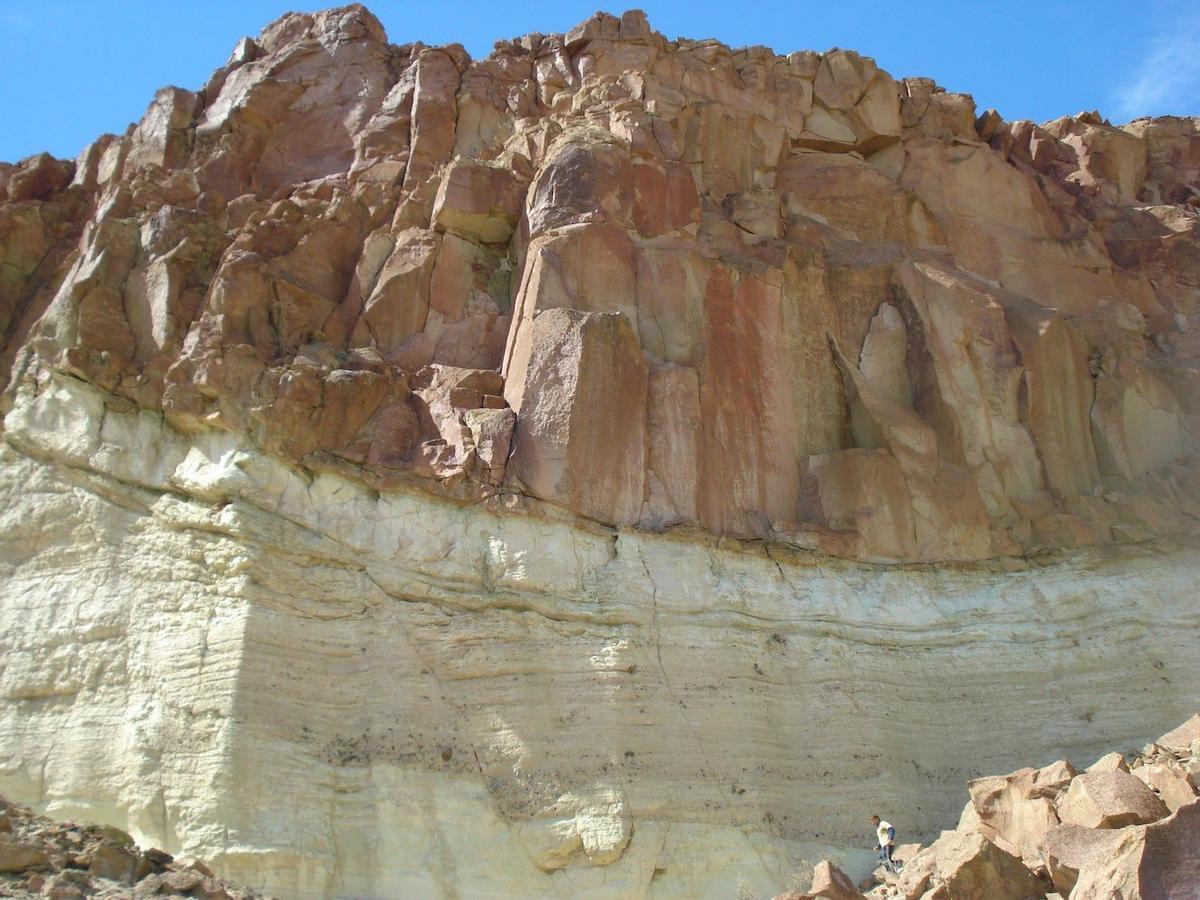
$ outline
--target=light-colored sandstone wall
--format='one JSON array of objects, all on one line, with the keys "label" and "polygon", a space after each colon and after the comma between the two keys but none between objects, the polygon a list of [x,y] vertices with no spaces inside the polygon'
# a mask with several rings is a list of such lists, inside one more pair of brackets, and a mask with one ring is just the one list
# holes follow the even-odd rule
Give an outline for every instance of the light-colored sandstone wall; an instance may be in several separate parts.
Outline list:
[{"label": "light-colored sandstone wall", "polygon": [[15,398],[0,459],[0,792],[54,813],[110,820],[152,843],[214,859],[221,873],[287,896],[657,897],[732,896],[740,879],[763,895],[823,854],[862,866],[866,814],[877,808],[910,835],[929,835],[955,819],[965,778],[1065,756],[1086,764],[1104,748],[1141,745],[1194,706],[1199,666],[1196,548],[1148,544],[1065,555],[1034,564],[882,567],[744,544],[603,529],[576,519],[498,514],[410,492],[376,492],[332,474],[306,479],[230,437],[188,441],[150,414],[106,409],[103,394],[72,379],[51,377]]}]

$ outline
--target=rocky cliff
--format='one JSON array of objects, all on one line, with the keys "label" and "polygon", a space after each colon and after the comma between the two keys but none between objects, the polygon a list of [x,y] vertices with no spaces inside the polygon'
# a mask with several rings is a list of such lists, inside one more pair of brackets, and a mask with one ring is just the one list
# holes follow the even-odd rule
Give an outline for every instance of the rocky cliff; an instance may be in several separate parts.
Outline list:
[{"label": "rocky cliff", "polygon": [[165,88],[126,135],[101,137],[72,164],[43,155],[0,169],[0,436],[0,792],[53,813],[106,819],[147,843],[212,859],[220,874],[288,896],[691,896],[732,892],[740,877],[769,891],[803,860],[861,845],[862,811],[880,800],[905,806],[916,830],[940,827],[963,777],[1145,740],[1191,710],[1200,663],[1196,525],[1200,512],[1200,120],[1172,118],[1111,125],[1093,112],[1042,124],[1007,122],[922,78],[895,79],[852,51],[790,53],[662,37],[637,12],[596,16],[564,35],[526,35],[473,62],[459,46],[391,45],[369,11],[357,6],[284,17],[243,42],[199,92]]}]

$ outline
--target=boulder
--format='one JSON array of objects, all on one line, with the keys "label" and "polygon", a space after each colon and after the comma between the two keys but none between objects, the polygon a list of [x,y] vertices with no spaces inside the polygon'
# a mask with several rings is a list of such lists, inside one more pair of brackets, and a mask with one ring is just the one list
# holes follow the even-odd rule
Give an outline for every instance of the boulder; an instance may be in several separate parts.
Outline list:
[{"label": "boulder", "polygon": [[71,181],[74,171],[74,163],[67,161],[60,161],[46,153],[41,153],[22,161],[18,168],[9,176],[7,184],[7,199],[13,202],[28,200],[45,200],[53,194],[66,188]]},{"label": "boulder", "polygon": [[1162,747],[1178,751],[1190,750],[1196,740],[1200,740],[1200,714],[1199,712],[1176,728],[1160,737],[1155,743]]},{"label": "boulder", "polygon": [[32,869],[45,867],[49,862],[49,858],[46,852],[36,844],[6,833],[0,835],[0,873],[17,873]]},{"label": "boulder", "polygon": [[1123,755],[1115,752],[1111,752],[1101,757],[1094,763],[1085,770],[1089,773],[1110,772],[1116,771],[1129,772],[1129,767]]},{"label": "boulder", "polygon": [[1139,779],[1125,771],[1114,769],[1109,771],[1088,772],[1075,778],[1065,794],[1058,802],[1058,815],[1063,823],[1080,825],[1091,828],[1120,828],[1130,825],[1149,823],[1166,817],[1171,812],[1164,802]]},{"label": "boulder", "polygon": [[1080,870],[1091,863],[1108,859],[1124,837],[1123,830],[1089,828],[1073,824],[1062,824],[1050,829],[1043,837],[1039,846],[1039,853],[1057,891],[1064,897],[1068,896],[1076,883]]},{"label": "boulder", "polygon": [[1131,773],[1141,780],[1161,798],[1171,812],[1196,801],[1197,794],[1188,772],[1179,764],[1172,762],[1147,764],[1134,768]]},{"label": "boulder", "polygon": [[131,881],[138,858],[127,847],[105,840],[92,853],[92,857],[88,870],[89,874],[96,877],[119,881]]},{"label": "boulder", "polygon": [[1044,896],[1044,887],[1020,859],[1006,852],[980,834],[964,834],[957,832],[944,832],[940,838],[905,865],[895,886],[907,900],[916,900],[930,890],[941,888],[947,900],[1023,900]]},{"label": "boulder", "polygon": [[1071,894],[1073,900],[1092,898],[1114,900],[1190,900],[1200,895],[1200,803],[1195,802],[1181,808],[1168,818],[1150,825],[1129,827],[1116,832],[1120,842],[1101,853],[1090,854],[1080,867],[1078,878]]},{"label": "boulder", "polygon": [[808,892],[799,894],[799,900],[862,900],[863,896],[855,887],[851,879],[829,861],[823,860],[815,866],[811,886]]},{"label": "boulder", "polygon": [[1043,770],[1023,769],[1005,776],[977,779],[969,783],[972,802],[979,819],[978,831],[1006,849],[1011,849],[1027,861],[1039,859],[1039,842],[1048,831],[1060,823],[1052,798],[1063,783],[1064,769],[1049,767]]}]

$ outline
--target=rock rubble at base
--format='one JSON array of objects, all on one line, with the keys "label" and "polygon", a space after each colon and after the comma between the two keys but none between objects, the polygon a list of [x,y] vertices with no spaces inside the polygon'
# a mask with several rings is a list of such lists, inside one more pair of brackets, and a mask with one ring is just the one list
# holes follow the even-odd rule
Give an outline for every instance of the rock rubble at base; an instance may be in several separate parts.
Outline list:
[{"label": "rock rubble at base", "polygon": [[[461,46],[392,45],[369,10],[354,4],[314,14],[288,14],[242,42],[199,91],[164,88],[127,134],[102,136],[71,163],[42,154],[0,169],[0,375],[9,395],[44,391],[52,377],[82,378],[108,393],[113,407],[143,409],[189,435],[233,431],[305,473],[335,470],[384,488],[402,483],[461,500],[536,514],[547,504],[610,526],[698,529],[877,562],[975,560],[1194,532],[1200,511],[1200,478],[1194,465],[1200,408],[1200,120],[1168,117],[1115,126],[1091,112],[1043,123],[1009,122],[924,78],[895,79],[852,50],[788,53],[662,36],[639,11],[596,15],[565,34],[526,34],[473,61]],[[466,386],[488,376],[488,392]]]},{"label": "rock rubble at base", "polygon": [[34,814],[31,810],[0,798],[0,897],[74,900],[93,897],[114,900],[151,897],[188,897],[200,900],[266,900],[260,893],[230,885],[215,876],[205,864],[195,859],[175,859],[160,849],[140,849],[129,835],[113,827],[61,822]]},{"label": "rock rubble at base", "polygon": [[971,797],[955,830],[945,831],[929,846],[898,849],[894,856],[904,864],[898,876],[879,869],[855,891],[848,878],[827,860],[817,865],[809,892],[790,891],[775,900],[843,900],[899,898],[906,900],[1032,900],[1049,897],[1079,900],[1195,900],[1200,892],[1200,720],[1200,713],[1129,758],[1111,752],[1081,774],[1065,761],[970,782]]}]

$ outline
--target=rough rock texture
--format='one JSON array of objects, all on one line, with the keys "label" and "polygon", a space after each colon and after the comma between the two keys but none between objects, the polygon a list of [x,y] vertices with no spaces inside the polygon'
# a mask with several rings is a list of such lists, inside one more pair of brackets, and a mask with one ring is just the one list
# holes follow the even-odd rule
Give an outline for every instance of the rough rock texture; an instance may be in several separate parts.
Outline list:
[{"label": "rough rock texture", "polygon": [[[1022,900],[1052,896],[1074,900],[1193,900],[1200,891],[1200,802],[1192,774],[1200,772],[1200,742],[1186,749],[1170,746],[1194,727],[1195,718],[1132,756],[1134,769],[1172,768],[1184,773],[1188,793],[1171,811],[1146,788],[1152,804],[1127,782],[1133,779],[1123,753],[1108,753],[1081,775],[1065,759],[1037,770],[1029,768],[970,782],[971,798],[955,830],[943,832],[937,841],[909,858],[907,852],[899,874],[878,870],[861,885],[873,900],[902,897],[906,900]],[[1081,795],[1103,798],[1106,818],[1093,827],[1069,821]],[[791,891],[775,900],[790,900],[810,896]],[[831,864],[823,860],[816,872],[828,872]],[[1029,814],[1029,804],[1036,804],[1037,814]]]},{"label": "rough rock texture", "polygon": [[[392,46],[369,11],[355,5],[314,15],[289,14],[240,46],[199,92],[164,88],[128,135],[102,137],[71,165],[41,154],[5,170],[0,315],[8,382],[54,369],[88,381],[185,432],[232,430],[305,469],[348,464],[359,477],[412,481],[464,501],[521,492],[608,525],[691,526],[875,561],[975,559],[1194,532],[1200,492],[1194,465],[1200,390],[1200,251],[1195,173],[1200,127],[1193,119],[1141,120],[1119,129],[1090,112],[1038,126],[973,116],[972,102],[918,78],[899,83],[851,50],[779,56],[762,47],[732,50],[712,41],[666,40],[637,12],[595,16],[566,35],[528,35],[475,62],[459,47]],[[514,409],[513,472],[481,464],[463,420],[467,405],[434,411],[412,389],[429,365],[501,371],[494,393]]]},{"label": "rough rock texture", "polygon": [[215,877],[206,864],[194,859],[177,859],[158,849],[140,850],[129,835],[114,827],[61,822],[34,815],[31,810],[0,799],[0,897],[28,898],[47,897],[72,900],[76,898],[193,897],[202,900],[254,900],[262,895],[235,887]]},{"label": "rough rock texture", "polygon": [[[146,842],[211,858],[221,874],[289,896],[731,895],[741,877],[764,891],[818,853],[861,870],[861,810],[899,803],[925,840],[954,812],[949,786],[1027,757],[1090,759],[1108,739],[1139,741],[1191,710],[1200,664],[1196,606],[1200,349],[1196,119],[1141,120],[1118,129],[1090,113],[1043,125],[1005,123],[921,78],[898,82],[852,51],[789,54],[660,36],[638,12],[596,16],[564,35],[526,35],[473,62],[460,46],[390,45],[372,14],[357,6],[283,17],[238,47],[200,90],[163,89],[128,134],[101,137],[70,164],[41,155],[0,171],[0,789],[43,810],[110,821]],[[1020,789],[976,815],[1020,856],[1044,824]],[[1182,810],[1175,768],[1135,778]]]}]

